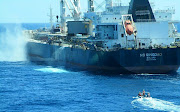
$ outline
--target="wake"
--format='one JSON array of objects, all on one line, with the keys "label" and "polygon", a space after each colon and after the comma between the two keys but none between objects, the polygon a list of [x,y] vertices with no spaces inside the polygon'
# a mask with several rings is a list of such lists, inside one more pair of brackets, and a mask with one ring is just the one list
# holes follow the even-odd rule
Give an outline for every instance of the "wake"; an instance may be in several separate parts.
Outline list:
[{"label": "wake", "polygon": [[136,108],[140,108],[144,110],[153,109],[161,111],[177,112],[180,112],[180,105],[175,105],[174,103],[158,99],[152,98],[137,98],[130,103]]},{"label": "wake", "polygon": [[36,69],[34,70],[46,73],[67,73],[70,72],[63,69],[59,68],[54,68],[50,66],[47,67],[38,69]]}]

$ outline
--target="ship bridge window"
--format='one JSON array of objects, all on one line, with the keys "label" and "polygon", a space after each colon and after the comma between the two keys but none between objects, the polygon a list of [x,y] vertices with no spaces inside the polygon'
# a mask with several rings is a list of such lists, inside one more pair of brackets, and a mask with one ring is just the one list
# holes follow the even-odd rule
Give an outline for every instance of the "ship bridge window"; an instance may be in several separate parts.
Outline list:
[{"label": "ship bridge window", "polygon": [[124,37],[124,34],[121,34],[121,37]]}]

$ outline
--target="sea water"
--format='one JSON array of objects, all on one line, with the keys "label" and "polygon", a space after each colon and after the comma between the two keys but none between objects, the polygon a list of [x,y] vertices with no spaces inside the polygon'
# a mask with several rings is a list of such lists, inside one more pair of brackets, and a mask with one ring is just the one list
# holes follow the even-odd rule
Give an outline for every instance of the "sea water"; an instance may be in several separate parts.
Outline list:
[{"label": "sea water", "polygon": [[[1,51],[0,58],[0,111],[3,112],[145,112],[143,111],[150,112],[168,111],[171,112],[180,112],[180,70],[176,71],[178,72],[174,74],[153,75],[155,74],[139,74],[135,75],[131,74],[127,75],[117,74],[108,75],[104,73],[96,74],[90,73],[86,71],[79,71],[66,69],[65,67],[61,66],[56,67],[43,65],[37,65],[28,61],[24,58],[25,56],[24,44],[26,44],[21,33],[22,29],[33,29],[42,26],[43,28],[44,24],[36,25],[38,24],[8,24],[11,29],[5,24],[1,24],[0,27],[1,42],[0,43],[0,53]],[[144,90],[151,93],[152,98],[148,98],[142,99],[136,97],[139,91]],[[12,39],[8,42],[18,41],[23,41],[19,44],[13,44],[17,47],[13,47],[7,42],[1,40],[3,39],[7,40]],[[18,51],[19,53],[15,53]]]}]

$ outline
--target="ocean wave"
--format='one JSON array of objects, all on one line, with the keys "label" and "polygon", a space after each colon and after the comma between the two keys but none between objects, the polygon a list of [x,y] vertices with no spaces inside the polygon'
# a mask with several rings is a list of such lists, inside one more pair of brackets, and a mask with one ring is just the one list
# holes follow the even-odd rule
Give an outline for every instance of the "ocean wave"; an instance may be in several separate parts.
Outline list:
[{"label": "ocean wave", "polygon": [[180,85],[180,80],[171,80],[170,83],[177,84],[175,85]]},{"label": "ocean wave", "polygon": [[46,73],[68,73],[70,71],[67,71],[61,68],[54,68],[50,66],[48,66],[48,67],[36,69],[34,70]]},{"label": "ocean wave", "polygon": [[175,112],[180,112],[180,105],[175,105],[174,103],[158,99],[154,98],[134,98],[136,99],[131,102],[132,106],[136,107],[134,108],[139,108],[144,110],[153,109],[160,111],[164,111]]}]

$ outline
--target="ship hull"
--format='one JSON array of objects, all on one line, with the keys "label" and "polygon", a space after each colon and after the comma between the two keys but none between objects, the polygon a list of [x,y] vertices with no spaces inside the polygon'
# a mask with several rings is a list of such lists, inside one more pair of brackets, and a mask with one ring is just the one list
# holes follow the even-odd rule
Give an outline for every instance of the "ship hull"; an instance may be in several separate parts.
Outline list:
[{"label": "ship hull", "polygon": [[50,64],[54,64],[54,63],[65,66],[79,68],[92,71],[101,71],[114,72],[122,74],[132,74],[130,73],[137,74],[145,73],[156,74],[164,74],[174,72],[176,72],[179,67],[180,63],[180,48],[167,48],[161,49],[163,48],[155,49],[121,49],[114,51],[105,51],[87,50],[76,48],[65,47],[53,45],[39,43],[33,42],[28,42],[27,47],[28,58],[32,61],[45,63]]}]

